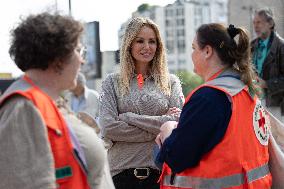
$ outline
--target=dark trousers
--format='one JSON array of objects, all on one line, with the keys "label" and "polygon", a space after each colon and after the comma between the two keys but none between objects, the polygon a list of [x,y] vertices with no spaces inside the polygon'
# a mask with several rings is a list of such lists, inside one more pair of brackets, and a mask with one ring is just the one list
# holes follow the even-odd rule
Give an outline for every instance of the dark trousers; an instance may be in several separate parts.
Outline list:
[{"label": "dark trousers", "polygon": [[114,176],[113,177],[113,181],[116,189],[159,189],[160,187],[159,183],[157,183],[158,180],[160,175],[160,171],[150,168],[149,175],[148,177],[144,179],[140,179],[135,176],[134,171],[136,169],[128,169]]}]

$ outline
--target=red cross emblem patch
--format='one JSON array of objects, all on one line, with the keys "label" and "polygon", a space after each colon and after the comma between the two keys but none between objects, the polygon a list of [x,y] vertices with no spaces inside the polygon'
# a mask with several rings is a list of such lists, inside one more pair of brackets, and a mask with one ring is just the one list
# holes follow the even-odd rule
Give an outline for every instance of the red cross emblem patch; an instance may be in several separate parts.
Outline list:
[{"label": "red cross emblem patch", "polygon": [[253,118],[253,123],[255,134],[259,142],[263,145],[268,145],[269,133],[269,128],[270,130],[269,123],[269,119],[265,112],[265,111],[260,102],[261,101],[257,101],[256,105],[254,109]]}]

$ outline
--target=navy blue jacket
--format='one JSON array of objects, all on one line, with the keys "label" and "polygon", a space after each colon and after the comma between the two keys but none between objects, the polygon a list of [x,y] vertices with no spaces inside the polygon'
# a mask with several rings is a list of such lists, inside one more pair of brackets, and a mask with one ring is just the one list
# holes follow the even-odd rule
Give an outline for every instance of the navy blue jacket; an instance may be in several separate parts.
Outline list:
[{"label": "navy blue jacket", "polygon": [[219,90],[208,87],[203,87],[196,91],[185,105],[182,110],[178,126],[164,142],[160,151],[154,148],[155,161],[156,165],[161,168],[162,163],[166,162],[174,173],[178,173],[183,171],[188,168],[196,166],[204,154],[205,154],[215,147],[223,138],[229,123],[232,113],[231,108],[231,104],[225,93]]}]

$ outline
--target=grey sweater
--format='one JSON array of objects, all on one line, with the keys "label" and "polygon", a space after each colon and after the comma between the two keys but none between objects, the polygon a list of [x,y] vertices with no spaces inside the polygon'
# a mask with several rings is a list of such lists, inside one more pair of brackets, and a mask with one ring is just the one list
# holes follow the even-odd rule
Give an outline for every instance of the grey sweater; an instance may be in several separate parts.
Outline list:
[{"label": "grey sweater", "polygon": [[7,101],[0,109],[0,147],[1,151],[0,156],[0,189],[14,189],[18,188],[25,189],[56,189],[54,161],[48,140],[47,129],[41,117],[40,113],[30,101],[23,97],[19,96],[15,96]]},{"label": "grey sweater", "polygon": [[[1,151],[0,156],[0,189],[56,189],[55,169],[54,160],[49,141],[47,128],[43,120],[40,112],[32,102],[24,97],[15,95],[1,104],[0,109],[0,147]],[[70,114],[62,112],[69,126],[73,128],[75,134],[84,152],[88,169],[88,177],[91,188],[102,189],[106,188],[110,189],[114,188],[112,180],[109,173],[109,169],[106,157],[106,152],[103,145],[94,131],[85,125]],[[16,90],[25,90],[30,86],[20,78],[8,89],[4,95],[6,95]]]},{"label": "grey sweater", "polygon": [[115,189],[109,170],[109,166],[107,160],[107,153],[105,149],[102,141],[95,132],[95,130],[82,122],[74,115],[70,113],[65,108],[60,108],[61,112],[63,115],[69,127],[72,128],[76,135],[84,152],[86,160],[88,172],[88,181],[92,189]]},{"label": "grey sweater", "polygon": [[184,102],[181,85],[179,79],[174,75],[170,75],[171,95],[167,96],[161,92],[159,88],[156,86],[152,77],[147,78],[141,91],[137,84],[136,76],[134,75],[130,82],[130,93],[125,96],[120,96],[118,85],[119,74],[110,74],[105,80],[102,85],[102,91],[100,99],[100,114],[99,118],[102,131],[102,136],[113,142],[113,146],[109,150],[109,158],[111,173],[114,176],[125,169],[141,167],[150,167],[155,168],[154,162],[152,158],[152,152],[155,144],[154,140],[159,132],[159,128],[164,122],[172,120],[178,121],[179,117],[171,115],[165,115],[170,107],[177,107],[181,109]]}]

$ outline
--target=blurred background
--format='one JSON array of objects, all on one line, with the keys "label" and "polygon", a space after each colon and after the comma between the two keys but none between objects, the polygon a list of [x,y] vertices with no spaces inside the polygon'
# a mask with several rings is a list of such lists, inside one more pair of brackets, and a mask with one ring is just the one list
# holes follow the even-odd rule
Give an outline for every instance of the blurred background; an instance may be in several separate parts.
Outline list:
[{"label": "blurred background", "polygon": [[204,23],[216,22],[226,24],[233,24],[236,26],[246,28],[249,32],[252,40],[255,36],[253,32],[252,17],[255,9],[269,7],[274,13],[276,24],[276,30],[283,38],[284,34],[284,0],[137,0],[133,1],[129,0],[106,0],[102,1],[98,0],[42,0],[38,1],[32,0],[10,0],[1,6],[0,11],[1,26],[0,35],[1,48],[0,53],[0,93],[12,82],[23,73],[15,66],[8,53],[9,45],[9,31],[18,24],[21,18],[26,16],[31,13],[36,13],[44,11],[57,12],[64,14],[68,14],[82,21],[86,24],[86,31],[83,40],[84,44],[87,48],[87,63],[83,66],[82,70],[87,79],[87,84],[90,88],[100,91],[102,81],[109,73],[118,71],[119,67],[119,47],[126,24],[133,17],[140,16],[149,17],[159,25],[163,40],[167,49],[167,55],[169,71],[178,75],[182,81],[183,91],[185,95],[203,81],[193,73],[193,67],[191,59],[191,51],[192,41],[197,27]]}]

